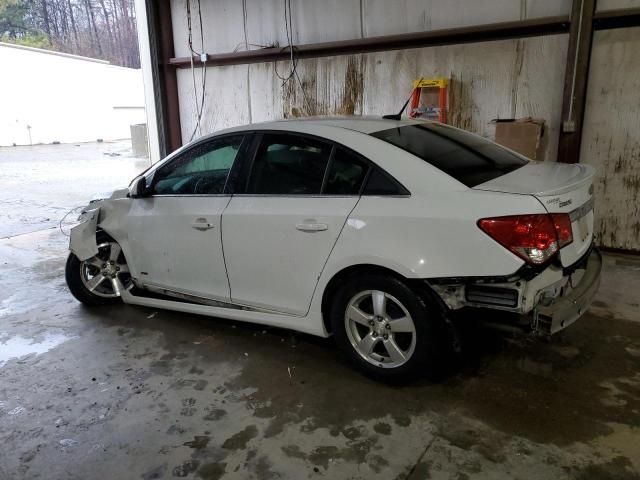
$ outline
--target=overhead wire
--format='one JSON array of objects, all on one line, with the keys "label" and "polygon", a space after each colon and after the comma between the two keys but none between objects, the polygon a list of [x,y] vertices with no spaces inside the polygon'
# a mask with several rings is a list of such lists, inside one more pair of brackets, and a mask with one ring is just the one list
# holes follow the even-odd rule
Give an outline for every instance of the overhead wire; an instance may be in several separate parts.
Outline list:
[{"label": "overhead wire", "polygon": [[[207,55],[204,50],[204,34],[201,7],[201,0],[197,0],[198,20],[199,25],[201,50],[197,52],[193,46],[193,32],[191,4],[191,0],[186,0],[188,36],[188,47],[191,54],[190,59],[194,96],[195,107],[197,116],[195,125],[189,141],[193,140],[198,132],[202,135],[202,129],[201,124],[206,96],[207,62]],[[277,67],[277,62],[274,62],[274,73],[282,82],[281,87],[284,88],[290,80],[298,83],[308,113],[313,112],[312,106],[297,69],[299,60],[295,54],[296,48],[293,43],[293,26],[291,0],[283,0],[285,29],[288,47],[283,47],[282,51],[289,49],[289,75],[281,75]],[[201,86],[201,97],[198,103],[198,91],[195,72],[195,59],[199,59],[202,63]],[[235,47],[234,52],[238,49],[240,45],[244,44],[247,51],[250,46],[261,48],[266,48],[270,46],[249,43],[245,34],[245,39]]]},{"label": "overhead wire", "polygon": [[250,50],[249,47],[264,48],[273,48],[279,46],[277,42],[269,45],[266,45],[250,43],[248,39],[247,14],[247,0],[242,0],[243,16],[243,27],[244,41],[239,42],[232,51],[237,52],[240,47],[244,46],[246,51]]},{"label": "overhead wire", "polygon": [[[192,77],[194,94],[194,99],[197,117],[196,124],[190,137],[189,141],[193,140],[198,132],[202,135],[201,121],[203,113],[206,94],[207,63],[207,55],[204,50],[204,37],[202,16],[201,7],[201,1],[197,0],[199,28],[200,30],[200,38],[201,48],[200,52],[196,52],[193,47],[192,17],[191,8],[191,0],[187,0],[186,4],[187,14],[188,40],[188,45],[190,52],[190,60]],[[201,99],[198,103],[198,95],[195,74],[194,56],[198,57],[202,63],[201,86]]]},{"label": "overhead wire", "polygon": [[[59,229],[62,234],[68,237],[70,236],[70,230],[69,233],[65,232],[63,228],[63,223],[64,223],[68,216],[79,211],[81,211],[86,207],[84,206],[81,206],[70,209],[60,220],[58,226]],[[75,223],[75,220],[74,222],[71,223]]]},{"label": "overhead wire", "polygon": [[283,48],[282,51],[289,49],[290,62],[289,67],[289,74],[285,76],[280,74],[277,67],[277,62],[274,62],[274,71],[276,75],[282,82],[281,87],[283,88],[292,80],[297,81],[303,96],[303,99],[306,105],[307,111],[309,114],[313,111],[305,88],[301,80],[297,70],[299,60],[295,55],[295,51],[296,47],[293,44],[293,26],[292,17],[291,0],[283,0],[284,6],[284,19],[287,42],[288,46]]},{"label": "overhead wire", "polygon": [[[247,7],[246,0],[242,0],[243,25],[243,30],[244,40],[245,50],[249,49],[248,37],[247,20]],[[235,48],[234,51],[236,51]]]},{"label": "overhead wire", "polygon": [[[293,77],[297,67],[297,59],[294,59],[293,46],[292,31],[290,32],[291,17],[290,2],[289,0],[283,0],[284,4],[284,20],[287,43],[287,47],[283,47],[281,51],[285,51],[288,47],[290,56],[289,74],[286,76],[280,74],[277,67],[277,62],[275,62],[274,68],[276,76],[282,81],[282,87],[284,87],[289,80]],[[287,15],[287,11],[289,11],[289,15]]]},{"label": "overhead wire", "polygon": [[248,41],[242,41],[244,42],[239,42],[234,48],[231,52],[239,52],[237,51],[241,48],[240,47],[244,46],[246,51],[251,50],[247,47],[256,47],[256,49],[272,48],[276,47],[277,49],[278,45],[277,44],[267,45],[256,44],[247,42]]}]

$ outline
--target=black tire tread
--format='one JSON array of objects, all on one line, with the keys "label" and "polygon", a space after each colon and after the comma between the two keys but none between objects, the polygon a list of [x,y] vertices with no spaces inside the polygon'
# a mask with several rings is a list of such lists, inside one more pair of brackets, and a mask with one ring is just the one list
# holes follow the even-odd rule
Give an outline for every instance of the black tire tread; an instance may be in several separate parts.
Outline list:
[{"label": "black tire tread", "polygon": [[[79,301],[85,305],[90,306],[98,306],[119,304],[123,302],[120,297],[108,298],[98,296],[87,289],[84,285],[80,276],[80,268],[81,262],[73,252],[70,252],[66,262],[65,271],[65,277],[67,285],[72,295]],[[97,234],[97,242],[101,243],[105,241],[114,241],[105,235]]]},{"label": "black tire tread", "polygon": [[[427,296],[418,294],[399,278],[382,274],[370,274],[365,276],[354,276],[346,280],[339,291],[333,296],[330,312],[330,318],[335,340],[351,364],[371,378],[390,383],[404,383],[415,379],[422,375],[430,379],[440,379],[442,368],[440,355],[443,340],[442,329],[443,320],[441,310]],[[362,359],[350,344],[344,324],[344,311],[349,300],[360,291],[377,289],[384,291],[396,297],[411,312],[416,328],[416,348],[412,357],[408,362],[398,368],[388,369],[375,366]]]}]

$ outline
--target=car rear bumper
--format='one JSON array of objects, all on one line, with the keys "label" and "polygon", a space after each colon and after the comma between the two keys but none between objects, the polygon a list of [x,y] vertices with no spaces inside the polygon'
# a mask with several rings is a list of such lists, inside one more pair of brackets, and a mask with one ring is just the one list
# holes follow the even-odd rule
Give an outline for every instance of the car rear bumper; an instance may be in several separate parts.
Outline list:
[{"label": "car rear bumper", "polygon": [[528,279],[516,274],[510,278],[497,280],[488,277],[464,281],[459,279],[441,279],[437,282],[430,280],[429,285],[452,311],[471,308],[491,309],[516,314],[510,321],[508,317],[495,315],[502,321],[482,322],[500,329],[526,331],[546,335],[555,333],[574,323],[588,308],[599,286],[602,263],[601,255],[593,245],[578,261],[568,267],[552,265]]},{"label": "car rear bumper", "polygon": [[550,305],[537,305],[533,312],[534,330],[539,333],[548,334],[553,334],[569,326],[584,314],[589,307],[599,286],[602,266],[602,257],[598,250],[594,248],[589,255],[585,270],[578,284],[564,294],[555,298]]}]

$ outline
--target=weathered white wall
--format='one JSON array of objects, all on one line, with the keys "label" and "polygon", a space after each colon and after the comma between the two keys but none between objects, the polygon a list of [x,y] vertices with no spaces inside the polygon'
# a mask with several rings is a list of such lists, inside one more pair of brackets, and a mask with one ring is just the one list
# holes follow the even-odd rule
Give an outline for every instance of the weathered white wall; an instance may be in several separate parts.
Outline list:
[{"label": "weathered white wall", "polygon": [[581,161],[593,165],[597,170],[596,194],[598,201],[596,208],[596,221],[602,244],[609,247],[640,250],[640,54],[640,27],[625,29],[596,32],[593,45],[581,155]]},{"label": "weathered white wall", "polygon": [[372,36],[459,27],[491,23],[513,21],[529,18],[569,14],[571,1],[567,0],[550,1],[546,0],[400,0],[393,1],[382,0],[363,0],[364,37]]},{"label": "weathered white wall", "polygon": [[[313,0],[291,0],[294,43],[308,43],[341,40],[381,35],[477,25],[556,15],[569,15],[571,0]],[[244,48],[246,23],[246,39],[249,44],[287,46],[284,22],[283,0],[246,0],[246,12],[243,12],[243,0],[201,0],[204,30],[204,50],[210,53],[222,53]],[[172,15],[176,56],[185,56],[189,55],[186,7],[187,0],[172,0]],[[199,23],[197,19],[196,3],[192,1],[192,27],[194,50],[201,50]]]},{"label": "weathered white wall", "polygon": [[[382,114],[398,111],[410,92],[412,81],[421,76],[449,76],[453,79],[451,95],[451,119],[454,124],[492,138],[494,129],[490,121],[495,118],[530,116],[544,118],[548,125],[546,156],[555,159],[559,122],[557,112],[560,107],[567,43],[567,35],[548,37],[305,60],[298,61],[298,72],[306,97],[297,81],[284,86],[275,73],[288,74],[289,62],[207,68],[205,107],[200,127],[194,136],[238,124],[301,115],[351,114]],[[330,0],[318,1],[292,0],[293,43],[308,43],[509,21],[552,15],[569,15],[571,0],[480,0],[472,2],[465,0]],[[245,49],[245,36],[250,49],[260,45],[287,45],[282,0],[247,0],[245,13],[241,0],[210,0],[201,2],[204,28],[203,50],[194,2],[192,6],[192,37],[195,50],[216,53]],[[202,69],[178,71],[178,79],[183,137],[185,141],[192,137],[197,120],[196,100],[201,97]],[[189,56],[186,0],[174,0],[171,5],[176,56]]]},{"label": "weathered white wall", "polygon": [[[289,62],[267,63],[207,69],[205,110],[197,136],[234,125],[287,117],[334,114],[380,114],[397,112],[410,93],[412,81],[421,76],[451,76],[450,123],[491,138],[495,135],[491,119],[529,116],[546,119],[545,159],[556,160],[568,34],[543,37],[302,60],[298,64],[299,81],[289,82],[283,86],[275,73],[288,74]],[[603,245],[640,250],[640,228],[638,194],[640,179],[640,106],[638,102],[640,88],[640,34],[637,29],[596,33],[582,153],[583,160],[598,168],[598,226]],[[556,15],[570,15],[571,0],[292,0],[294,43],[308,43],[474,25]],[[204,22],[204,52],[217,53],[287,44],[282,0],[246,0],[246,11],[241,0],[201,0]],[[191,139],[197,119],[195,103],[199,97],[202,69],[178,71],[179,98],[184,141]],[[186,0],[171,0],[176,56],[188,56]],[[599,11],[640,6],[640,0],[598,0]],[[194,9],[193,36],[195,50],[201,50],[200,31]]]},{"label": "weathered white wall", "polygon": [[27,125],[31,127],[31,142],[37,143],[94,141],[99,138],[106,140],[130,137],[129,125],[146,121],[141,70],[112,66],[107,62],[12,45],[0,43],[0,64],[9,65],[13,74],[0,76],[0,145],[28,145],[30,141]]}]

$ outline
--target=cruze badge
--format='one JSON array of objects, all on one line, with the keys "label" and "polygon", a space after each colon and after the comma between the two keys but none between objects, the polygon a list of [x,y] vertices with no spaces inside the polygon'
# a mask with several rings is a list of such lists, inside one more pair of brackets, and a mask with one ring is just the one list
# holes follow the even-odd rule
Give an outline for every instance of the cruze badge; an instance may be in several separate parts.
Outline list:
[{"label": "cruze badge", "polygon": [[547,201],[548,206],[549,205],[558,203],[558,206],[561,208],[572,204],[572,199],[569,199],[565,201],[560,201],[560,197],[556,197],[551,199]]}]

